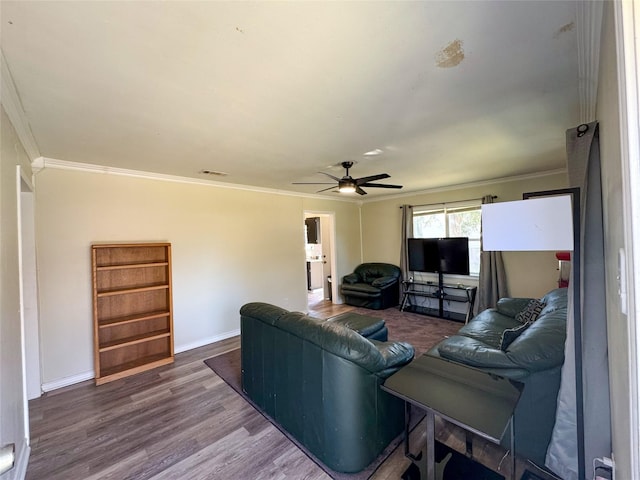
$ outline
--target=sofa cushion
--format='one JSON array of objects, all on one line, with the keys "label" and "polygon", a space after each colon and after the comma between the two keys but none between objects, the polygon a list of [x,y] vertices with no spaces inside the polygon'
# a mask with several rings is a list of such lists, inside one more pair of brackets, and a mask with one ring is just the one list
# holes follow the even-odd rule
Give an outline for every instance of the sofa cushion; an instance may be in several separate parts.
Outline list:
[{"label": "sofa cushion", "polygon": [[397,281],[397,277],[388,276],[385,276],[377,278],[370,283],[374,287],[382,288],[386,286],[390,285],[396,282]]},{"label": "sofa cushion", "polygon": [[392,264],[380,263],[363,263],[354,269],[354,273],[358,275],[363,283],[371,283],[378,278],[383,277],[390,277],[399,278],[401,274],[400,268]]},{"label": "sofa cushion", "polygon": [[351,273],[352,274],[345,275],[343,278],[343,282],[347,284],[354,284],[358,282],[359,281],[359,277],[357,274]]},{"label": "sofa cushion", "polygon": [[568,288],[558,288],[546,294],[541,300],[545,305],[541,313],[543,315],[553,312],[557,310],[566,310],[567,306],[567,300]]},{"label": "sofa cushion", "polygon": [[354,284],[349,284],[347,288],[345,285],[344,289],[348,291],[350,294],[359,293],[380,296],[380,288],[371,285],[366,283],[356,283]]},{"label": "sofa cushion", "polygon": [[517,314],[523,310],[528,305],[530,301],[535,299],[529,298],[502,298],[497,301],[496,307],[497,311],[504,315],[515,318]]},{"label": "sofa cushion", "polygon": [[506,353],[513,362],[527,369],[531,372],[544,370],[560,366],[564,360],[564,345],[566,338],[566,307],[546,314],[541,314],[536,321],[530,324],[509,346]]},{"label": "sofa cushion", "polygon": [[493,348],[482,341],[465,336],[455,335],[442,341],[437,347],[438,352],[441,357],[454,361],[475,367],[484,367],[489,366],[493,368],[518,368],[520,366],[513,362],[506,353],[497,348]]},{"label": "sofa cushion", "polygon": [[371,342],[353,330],[337,322],[329,322],[306,316],[298,312],[290,312],[280,317],[275,324],[280,329],[296,336],[305,341],[313,343],[322,349],[337,356],[350,361],[370,372],[378,372],[392,366],[407,363],[413,358],[414,350],[412,346],[406,343],[398,342],[395,348],[395,357],[385,356],[378,349],[373,347]]},{"label": "sofa cushion", "polygon": [[383,319],[359,314],[352,312],[347,312],[328,319],[327,321],[338,323],[357,332],[363,337],[368,338],[382,329],[385,328],[385,322]]},{"label": "sofa cushion", "polygon": [[493,348],[500,349],[502,338],[502,332],[507,329],[513,328],[520,325],[514,318],[504,315],[493,309],[483,311],[479,314],[471,321],[458,330],[458,335],[469,337],[482,342]]},{"label": "sofa cushion", "polygon": [[520,336],[529,325],[529,323],[525,323],[518,326],[511,328],[507,329],[502,332],[500,348],[502,351],[506,351],[508,347],[514,340]]},{"label": "sofa cushion", "polygon": [[515,316],[516,320],[524,324],[530,323],[536,320],[545,306],[546,305],[537,299],[530,300],[525,308]]}]

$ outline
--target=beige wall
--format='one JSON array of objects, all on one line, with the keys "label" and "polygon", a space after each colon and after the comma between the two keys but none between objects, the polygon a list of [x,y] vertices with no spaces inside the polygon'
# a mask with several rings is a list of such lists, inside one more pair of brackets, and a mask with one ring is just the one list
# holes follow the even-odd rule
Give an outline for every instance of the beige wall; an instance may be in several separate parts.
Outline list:
[{"label": "beige wall", "polygon": [[616,478],[631,478],[630,425],[631,393],[629,389],[629,354],[628,345],[629,333],[628,316],[621,314],[617,289],[617,274],[618,250],[624,246],[624,227],[622,189],[622,171],[620,145],[621,135],[619,122],[618,89],[613,3],[605,2],[600,59],[600,74],[598,91],[597,116],[599,121],[605,240],[605,255],[608,335],[612,421],[612,445],[616,463]]},{"label": "beige wall", "polygon": [[239,327],[239,308],[246,302],[263,301],[294,310],[306,310],[306,275],[303,210],[312,209],[335,213],[336,221],[338,274],[349,270],[359,257],[358,205],[350,203],[211,186],[46,167],[36,175],[36,225],[39,268],[43,379],[45,384],[86,377],[93,367],[90,244],[95,242],[142,241],[167,241],[172,243],[175,351],[181,351],[237,334]]},{"label": "beige wall", "polygon": [[[444,190],[437,192],[403,196],[392,199],[364,203],[362,210],[363,242],[364,261],[381,261],[398,265],[400,257],[401,219],[400,205],[404,204],[417,205],[456,201],[483,197],[489,194],[498,196],[496,202],[520,200],[523,193],[566,187],[566,174],[561,173],[539,177],[493,183],[489,185]],[[557,286],[558,272],[558,263],[553,252],[507,252],[503,254],[510,296],[539,297]]]},{"label": "beige wall", "polygon": [[[264,301],[295,310],[306,310],[306,281],[303,220],[305,211],[334,214],[336,225],[336,279],[350,272],[363,260],[399,263],[400,203],[420,204],[479,197],[488,193],[499,195],[498,201],[520,199],[522,192],[564,187],[565,174],[495,184],[359,204],[351,202],[252,191],[58,168],[45,168],[36,175],[36,227],[39,275],[42,365],[45,388],[90,377],[93,366],[90,246],[92,242],[133,241],[168,241],[172,243],[175,341],[178,352],[224,338],[238,332],[238,308],[248,301]],[[511,293],[515,296],[540,296],[556,286],[557,262],[552,253],[506,253],[505,260]]]},{"label": "beige wall", "polygon": [[[24,426],[24,399],[22,385],[22,373],[20,305],[20,293],[18,236],[17,165],[21,166],[29,179],[31,170],[26,153],[3,107],[1,114],[0,171],[0,217],[1,221],[0,238],[0,419],[0,445],[16,443],[16,456],[19,460],[26,455],[27,445],[25,438],[26,432]],[[15,473],[15,469],[7,476]]]}]

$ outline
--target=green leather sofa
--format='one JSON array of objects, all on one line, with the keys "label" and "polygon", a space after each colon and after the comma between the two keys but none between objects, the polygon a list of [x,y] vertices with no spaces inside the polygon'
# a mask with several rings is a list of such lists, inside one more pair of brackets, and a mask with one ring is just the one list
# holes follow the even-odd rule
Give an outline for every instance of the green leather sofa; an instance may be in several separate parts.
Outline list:
[{"label": "green leather sofa", "polygon": [[395,265],[384,263],[363,263],[355,268],[354,272],[343,277],[340,291],[346,304],[371,309],[386,309],[399,304],[399,288],[401,277],[401,269]]},{"label": "green leather sofa", "polygon": [[[427,353],[471,366],[524,383],[524,390],[515,412],[515,444],[516,452],[540,465],[544,465],[546,453],[555,421],[557,398],[561,375],[561,367],[564,361],[564,346],[566,337],[567,289],[555,289],[545,295],[541,300],[545,305],[536,320],[527,327],[507,346],[501,346],[503,331],[523,325],[515,317],[532,300],[527,298],[504,298],[499,301],[496,308],[483,311],[452,336],[442,341]],[[502,442],[505,447],[509,447],[510,437],[508,430]]]},{"label": "green leather sofa", "polygon": [[414,351],[411,345],[400,342],[384,342],[366,339],[340,322],[324,321],[264,303],[248,303],[241,308],[241,331],[242,389],[252,401],[323,463],[334,471],[351,473],[363,470],[403,430],[404,414],[404,402],[379,389],[386,378],[413,359]]}]

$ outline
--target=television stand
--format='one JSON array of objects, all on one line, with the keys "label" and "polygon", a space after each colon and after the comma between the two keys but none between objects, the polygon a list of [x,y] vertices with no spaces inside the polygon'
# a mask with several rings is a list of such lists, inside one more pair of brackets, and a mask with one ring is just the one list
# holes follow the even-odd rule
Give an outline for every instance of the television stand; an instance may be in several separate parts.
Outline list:
[{"label": "television stand", "polygon": [[[477,291],[477,287],[458,284],[445,284],[440,273],[438,282],[427,282],[403,281],[403,298],[401,303],[400,310],[459,321],[467,323],[473,315],[473,310]],[[438,308],[434,308],[418,305],[416,301],[417,297],[433,299],[438,299]],[[467,303],[467,308],[465,313],[448,310],[444,307],[450,302],[463,303]]]}]

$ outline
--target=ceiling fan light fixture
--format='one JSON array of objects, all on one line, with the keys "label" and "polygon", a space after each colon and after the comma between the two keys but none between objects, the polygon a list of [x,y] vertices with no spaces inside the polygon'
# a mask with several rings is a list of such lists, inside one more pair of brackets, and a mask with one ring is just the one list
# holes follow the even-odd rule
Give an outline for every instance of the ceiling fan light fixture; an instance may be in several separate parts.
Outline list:
[{"label": "ceiling fan light fixture", "polygon": [[338,191],[341,193],[352,193],[356,192],[356,183],[351,180],[340,180],[339,182]]},{"label": "ceiling fan light fixture", "polygon": [[[318,173],[326,176],[337,183],[331,187],[320,190],[317,193],[325,192],[330,190],[335,192],[337,187],[337,193],[356,193],[360,195],[367,195],[367,192],[361,187],[369,187],[399,189],[403,187],[399,185],[384,184],[372,182],[391,177],[386,173],[382,173],[353,179],[349,174],[349,169],[353,166],[354,162],[350,161],[345,161],[340,164],[345,170],[345,174],[341,179],[329,173],[320,171]],[[316,184],[326,184],[326,182],[294,182],[293,184],[299,185]]]}]

